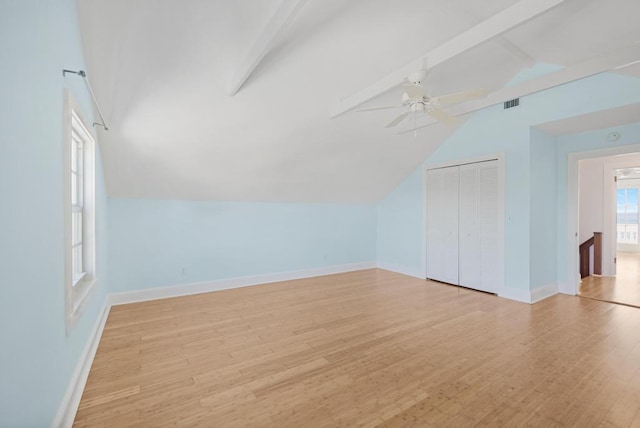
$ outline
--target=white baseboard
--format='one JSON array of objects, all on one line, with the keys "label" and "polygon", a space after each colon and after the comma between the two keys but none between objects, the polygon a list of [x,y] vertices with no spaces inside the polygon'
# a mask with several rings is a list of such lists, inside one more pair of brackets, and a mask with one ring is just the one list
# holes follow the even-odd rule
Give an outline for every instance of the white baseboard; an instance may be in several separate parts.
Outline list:
[{"label": "white baseboard", "polygon": [[522,289],[509,287],[505,287],[498,291],[498,295],[499,297],[508,299],[524,303],[531,304],[531,296],[530,291],[527,287]]},{"label": "white baseboard", "polygon": [[[528,304],[532,304],[547,298],[558,293],[559,289],[557,283],[552,283],[544,286],[538,287],[532,290],[526,288],[520,289],[505,287],[496,294],[500,297]],[[378,268],[422,279],[425,279],[425,275],[417,269],[391,263],[381,262],[377,263]]]},{"label": "white baseboard", "polygon": [[411,268],[401,265],[392,263],[380,262],[380,260],[377,264],[377,268],[381,269],[413,277],[421,279],[426,279],[426,276],[419,269]]},{"label": "white baseboard", "polygon": [[557,283],[553,283],[538,287],[532,290],[526,288],[520,289],[506,287],[498,292],[498,296],[504,298],[517,301],[524,303],[531,304],[535,303],[552,296],[559,292]]},{"label": "white baseboard", "polygon": [[551,283],[534,289],[530,291],[531,297],[531,303],[535,303],[559,293],[559,288],[557,283]]},{"label": "white baseboard", "polygon": [[[532,290],[511,288],[505,287],[496,294],[500,297],[524,303],[531,304],[535,303],[556,294],[559,292],[557,283],[552,283]],[[421,279],[425,279],[425,275],[416,269],[396,264],[381,262],[377,263],[378,268],[410,276]]]},{"label": "white baseboard", "polygon": [[570,295],[576,295],[579,287],[579,284],[575,286],[570,286],[568,283],[564,282],[559,282],[558,287],[559,293]]},{"label": "white baseboard", "polygon": [[356,263],[293,271],[233,278],[211,281],[192,283],[127,292],[113,293],[109,296],[111,305],[117,305],[173,297],[204,293],[229,289],[276,282],[299,279],[376,268],[376,262],[362,262]]},{"label": "white baseboard", "polygon": [[104,303],[99,316],[98,316],[84,349],[79,359],[57,413],[52,424],[52,428],[66,428],[72,426],[89,374],[91,366],[93,361],[107,320],[111,305],[107,296]]}]

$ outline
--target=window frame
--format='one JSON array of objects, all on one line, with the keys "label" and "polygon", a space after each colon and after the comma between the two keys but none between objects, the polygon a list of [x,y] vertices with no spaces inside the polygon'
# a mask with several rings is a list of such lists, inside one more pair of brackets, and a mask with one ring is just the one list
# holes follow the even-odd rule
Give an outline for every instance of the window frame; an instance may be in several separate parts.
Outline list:
[{"label": "window frame", "polygon": [[[96,256],[96,220],[95,197],[95,159],[96,141],[87,122],[82,115],[80,107],[69,90],[65,88],[64,129],[63,144],[64,210],[65,272],[64,276],[65,292],[65,309],[67,333],[73,328],[84,311],[84,306],[97,281]],[[77,140],[80,140],[82,145],[81,168],[74,172],[72,168],[72,159],[79,160],[78,153],[73,158],[73,151]],[[81,254],[82,272],[75,276],[74,250],[80,242]],[[73,228],[73,214],[81,213],[80,241],[73,242],[76,234]],[[72,194],[72,183],[76,179],[76,198]]]},{"label": "window frame", "polygon": [[[628,245],[637,246],[640,244],[640,240],[638,234],[638,229],[640,226],[640,222],[634,223],[628,223],[629,213],[635,214],[637,220],[640,209],[640,188],[633,186],[624,186],[616,188],[616,245]],[[624,223],[620,223],[618,222],[620,214],[618,200],[618,195],[622,190],[624,194]],[[635,190],[637,202],[636,204],[629,204],[629,190]],[[620,240],[619,233],[619,229],[621,225],[624,225],[624,237],[622,241]],[[635,226],[636,230],[635,232],[628,231],[628,226]],[[627,208],[635,206],[636,211],[629,211]],[[634,240],[629,236],[631,233],[635,233]]]}]

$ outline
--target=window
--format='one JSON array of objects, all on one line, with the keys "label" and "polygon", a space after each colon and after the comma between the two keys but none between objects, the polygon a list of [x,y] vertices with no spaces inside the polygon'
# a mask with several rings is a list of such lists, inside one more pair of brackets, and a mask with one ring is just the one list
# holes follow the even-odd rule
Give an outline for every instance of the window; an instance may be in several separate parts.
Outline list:
[{"label": "window", "polygon": [[617,242],[621,244],[638,244],[638,206],[638,188],[619,188],[617,191]]},{"label": "window", "polygon": [[80,315],[83,303],[96,282],[95,239],[95,141],[82,117],[79,108],[68,91],[66,92],[64,158],[65,178],[65,215],[66,255],[65,280],[67,325],[68,329],[73,326]]}]

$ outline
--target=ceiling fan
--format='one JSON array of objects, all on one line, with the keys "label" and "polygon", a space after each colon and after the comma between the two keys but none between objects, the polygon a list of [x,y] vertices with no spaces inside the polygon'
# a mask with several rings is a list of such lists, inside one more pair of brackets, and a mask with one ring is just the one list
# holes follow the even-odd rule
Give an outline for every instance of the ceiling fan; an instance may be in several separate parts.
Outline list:
[{"label": "ceiling fan", "polygon": [[418,115],[428,115],[439,121],[448,125],[456,125],[460,120],[455,116],[441,109],[441,107],[445,107],[471,100],[486,97],[487,91],[481,89],[454,93],[443,95],[436,97],[430,97],[427,93],[426,88],[423,84],[427,75],[426,69],[421,69],[409,75],[403,85],[404,89],[402,97],[402,103],[398,106],[389,106],[369,108],[358,110],[356,111],[360,112],[390,109],[402,109],[401,113],[385,126],[391,128],[397,126],[409,117],[413,116],[414,124]]}]

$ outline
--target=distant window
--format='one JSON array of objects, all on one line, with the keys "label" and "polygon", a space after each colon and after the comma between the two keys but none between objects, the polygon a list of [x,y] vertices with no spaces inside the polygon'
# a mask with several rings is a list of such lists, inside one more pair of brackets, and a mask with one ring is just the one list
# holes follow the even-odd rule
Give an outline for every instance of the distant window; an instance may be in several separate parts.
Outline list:
[{"label": "distant window", "polygon": [[81,115],[76,103],[67,91],[65,122],[66,131],[64,144],[65,166],[65,209],[66,217],[65,221],[66,239],[66,270],[65,279],[67,324],[68,328],[72,327],[76,319],[80,316],[82,305],[96,281],[95,260],[95,141]]},{"label": "distant window", "polygon": [[619,188],[617,191],[617,242],[621,244],[638,244],[638,228],[639,188]]}]

